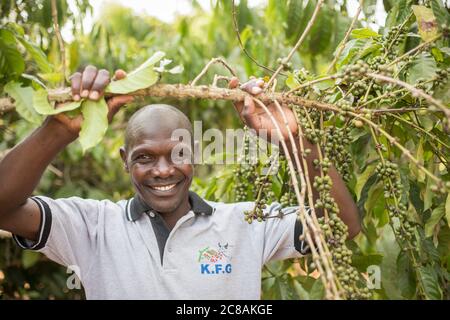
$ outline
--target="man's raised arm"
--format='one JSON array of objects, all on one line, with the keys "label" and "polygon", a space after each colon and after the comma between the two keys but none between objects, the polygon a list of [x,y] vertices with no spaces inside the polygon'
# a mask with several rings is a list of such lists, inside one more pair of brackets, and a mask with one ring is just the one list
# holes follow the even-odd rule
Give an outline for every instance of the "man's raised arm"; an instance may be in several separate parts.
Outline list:
[{"label": "man's raised arm", "polygon": [[[41,215],[37,203],[29,199],[39,182],[45,170],[59,152],[78,137],[83,119],[81,115],[75,118],[70,118],[64,114],[59,114],[47,118],[44,123],[22,142],[15,146],[0,162],[0,229],[6,230],[30,240],[37,240],[41,221]],[[75,73],[72,77],[72,94],[76,100],[83,98],[97,100],[102,97],[104,90],[110,81],[109,71],[103,70],[98,71],[95,67],[89,66],[82,73]],[[110,121],[119,108],[133,99],[129,96],[117,96],[108,101],[109,112],[107,117]],[[127,75],[119,69],[114,76],[119,80]]]},{"label": "man's raised arm", "polygon": [[[348,238],[353,238],[360,232],[361,228],[359,215],[357,207],[342,178],[334,166],[330,166],[329,173],[332,185],[330,192],[336,203],[339,209],[339,216],[348,228]],[[270,141],[270,134],[275,131],[275,127],[271,120],[261,107],[255,104],[252,98],[248,96],[243,103],[236,103],[235,106],[241,118],[250,128],[255,129],[257,133],[262,129],[267,130],[268,136],[268,141]],[[306,158],[308,169],[309,178],[312,182],[316,176],[320,175],[320,171],[314,167],[313,161],[318,158],[318,146],[311,143],[304,137],[303,142],[305,149],[310,149],[311,153]],[[284,123],[284,119],[274,104],[266,106],[273,114],[274,119],[278,122],[281,132],[289,150],[292,153],[294,149],[290,142],[288,131]],[[263,91],[264,84],[263,80],[254,78],[241,86],[242,89],[256,96]],[[287,119],[289,127],[294,136],[298,136],[298,128],[294,113],[291,109],[285,106],[280,106]],[[237,78],[232,78],[229,84],[230,88],[237,88],[239,81]],[[315,188],[313,188],[313,195],[314,201],[318,200],[319,194]],[[299,141],[295,139],[298,152],[300,152]],[[316,210],[319,216],[323,215],[322,210]],[[299,158],[302,159],[302,154],[298,154]]]}]

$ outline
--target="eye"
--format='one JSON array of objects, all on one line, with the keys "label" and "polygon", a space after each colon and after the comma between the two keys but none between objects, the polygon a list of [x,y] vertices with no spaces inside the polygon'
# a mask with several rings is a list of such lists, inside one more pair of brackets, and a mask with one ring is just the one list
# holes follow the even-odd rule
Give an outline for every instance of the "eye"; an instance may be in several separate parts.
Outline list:
[{"label": "eye", "polygon": [[183,157],[184,155],[183,149],[182,148],[179,152],[179,157]]},{"label": "eye", "polygon": [[135,161],[142,162],[147,162],[152,161],[154,160],[154,156],[146,154],[140,154],[142,155],[138,155],[135,159]]}]

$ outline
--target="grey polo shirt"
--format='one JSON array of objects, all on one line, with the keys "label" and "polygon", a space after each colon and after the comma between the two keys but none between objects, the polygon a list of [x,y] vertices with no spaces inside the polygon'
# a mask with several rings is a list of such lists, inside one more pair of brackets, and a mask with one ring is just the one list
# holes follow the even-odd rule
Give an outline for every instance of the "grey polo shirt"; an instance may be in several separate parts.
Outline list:
[{"label": "grey polo shirt", "polygon": [[20,247],[39,251],[63,266],[74,266],[84,287],[87,299],[260,299],[261,283],[261,266],[270,261],[298,257],[307,253],[308,249],[305,243],[299,240],[302,229],[296,214],[296,208],[283,208],[277,203],[272,204],[265,210],[273,216],[281,211],[282,218],[272,218],[260,223],[255,221],[251,225],[244,221],[244,211],[253,208],[254,202],[224,203],[207,201],[190,191],[191,210],[177,222],[173,229],[169,230],[161,216],[143,203],[138,197],[119,201],[83,199],[76,197],[56,199],[41,196],[30,198],[38,204],[42,215],[39,238],[35,243],[17,236],[13,237]]}]

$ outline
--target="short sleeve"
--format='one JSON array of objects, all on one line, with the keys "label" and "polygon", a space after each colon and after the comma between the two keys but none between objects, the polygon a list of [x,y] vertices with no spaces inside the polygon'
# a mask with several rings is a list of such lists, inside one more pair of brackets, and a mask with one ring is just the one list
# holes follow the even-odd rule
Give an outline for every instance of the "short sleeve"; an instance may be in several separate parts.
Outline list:
[{"label": "short sleeve", "polygon": [[102,211],[102,201],[74,197],[61,199],[53,199],[42,196],[29,198],[38,204],[41,214],[41,221],[38,240],[34,242],[15,235],[12,236],[16,242],[21,248],[26,249],[35,250],[43,253],[52,260],[64,266],[71,266],[75,265],[83,268],[87,268],[96,249],[99,230],[100,219]]},{"label": "short sleeve", "polygon": [[[263,260],[264,264],[270,261],[301,257],[309,252],[309,248],[306,242],[299,239],[303,231],[303,227],[301,222],[297,215],[298,207],[283,207],[278,203],[276,202],[271,204],[265,209],[265,213],[270,217],[264,222],[264,237]],[[310,211],[306,208],[308,213]]]}]

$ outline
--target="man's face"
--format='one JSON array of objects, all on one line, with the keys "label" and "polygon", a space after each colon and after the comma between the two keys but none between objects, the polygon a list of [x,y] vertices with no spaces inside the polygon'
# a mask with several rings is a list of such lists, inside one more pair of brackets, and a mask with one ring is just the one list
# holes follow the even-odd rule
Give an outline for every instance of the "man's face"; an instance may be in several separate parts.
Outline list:
[{"label": "man's face", "polygon": [[137,192],[144,201],[155,210],[161,213],[173,213],[182,203],[188,199],[188,194],[193,175],[193,164],[180,163],[179,156],[186,157],[186,155],[179,154],[191,148],[186,144],[180,152],[180,142],[171,139],[172,129],[161,126],[151,126],[151,128],[141,128],[137,133],[128,147],[128,150],[121,150],[121,155],[128,172],[130,173],[132,182]]}]

